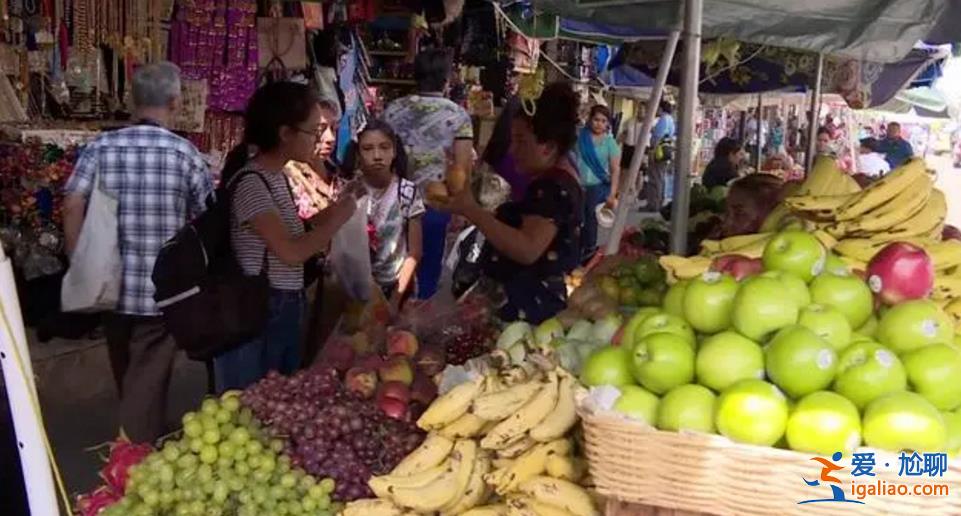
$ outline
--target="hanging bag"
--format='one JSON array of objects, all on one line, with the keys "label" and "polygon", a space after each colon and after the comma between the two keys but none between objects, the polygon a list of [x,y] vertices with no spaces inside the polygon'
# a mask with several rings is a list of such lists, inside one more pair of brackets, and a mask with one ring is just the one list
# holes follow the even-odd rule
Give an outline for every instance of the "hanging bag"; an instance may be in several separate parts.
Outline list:
[{"label": "hanging bag", "polygon": [[118,242],[118,200],[100,189],[100,174],[97,170],[94,179],[94,184],[88,203],[85,217],[77,244],[71,256],[70,266],[63,279],[61,291],[61,309],[65,312],[94,312],[115,310],[118,301],[123,271]]}]

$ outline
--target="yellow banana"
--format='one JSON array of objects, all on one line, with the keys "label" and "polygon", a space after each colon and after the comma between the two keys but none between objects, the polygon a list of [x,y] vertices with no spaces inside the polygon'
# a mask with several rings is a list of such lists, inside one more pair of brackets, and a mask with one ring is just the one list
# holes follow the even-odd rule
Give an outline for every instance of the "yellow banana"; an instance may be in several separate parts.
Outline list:
[{"label": "yellow banana", "polygon": [[887,242],[877,242],[862,238],[852,238],[848,239],[839,240],[833,249],[837,253],[844,257],[852,258],[861,262],[869,262],[874,256],[879,251],[887,245]]},{"label": "yellow banana", "polygon": [[455,439],[473,437],[480,435],[488,422],[472,413],[468,412],[447,425],[436,431],[441,435],[451,439]]},{"label": "yellow banana", "polygon": [[539,476],[526,481],[519,486],[519,492],[529,496],[537,501],[561,508],[576,516],[599,516],[599,513],[589,493],[582,487],[569,481],[543,476]]},{"label": "yellow banana", "polygon": [[508,516],[508,508],[506,504],[493,504],[490,505],[475,507],[461,514],[461,516]]},{"label": "yellow banana", "polygon": [[839,259],[846,264],[851,271],[857,270],[864,271],[867,269],[867,262],[853,258],[842,255],[838,255]]},{"label": "yellow banana", "polygon": [[452,516],[459,515],[470,509],[483,503],[490,495],[490,487],[484,482],[484,477],[489,471],[491,467],[491,459],[485,454],[479,454],[474,466],[466,489],[462,496],[448,509],[442,509],[441,516]]},{"label": "yellow banana", "polygon": [[546,463],[549,457],[557,455],[565,456],[570,454],[571,444],[568,439],[557,439],[557,440],[537,446],[518,458],[507,469],[494,471],[487,480],[493,485],[497,493],[502,496],[517,489],[520,484],[527,480],[544,474],[546,470]]},{"label": "yellow banana", "polygon": [[807,214],[811,214],[819,218],[826,218],[831,216],[844,205],[854,199],[856,195],[850,194],[843,194],[841,195],[810,195],[794,196],[785,198],[783,202],[793,211]]},{"label": "yellow banana", "polygon": [[916,180],[919,176],[927,174],[922,159],[912,159],[875,182],[854,196],[840,208],[837,214],[838,220],[852,220],[887,202]]},{"label": "yellow banana", "polygon": [[503,459],[516,459],[525,453],[538,443],[525,434],[522,438],[518,439],[506,447],[499,450],[497,450],[497,457]]},{"label": "yellow banana", "polygon": [[790,214],[790,209],[786,203],[782,202],[777,205],[765,219],[760,227],[760,232],[772,232],[777,231],[783,219]]},{"label": "yellow banana", "polygon": [[775,233],[771,232],[760,233],[732,236],[719,241],[719,246],[721,251],[730,251],[736,249],[745,247],[751,244],[755,244],[759,242],[766,242],[772,238]]},{"label": "yellow banana", "polygon": [[558,381],[557,374],[553,371],[548,374],[548,379],[541,390],[516,412],[493,428],[481,441],[481,446],[487,449],[501,449],[505,448],[519,439],[523,439],[528,431],[545,419],[556,406],[558,398]]},{"label": "yellow banana", "polygon": [[659,263],[673,278],[678,280],[695,278],[708,271],[712,261],[711,257],[698,256],[686,257],[674,255],[664,255],[659,258]]},{"label": "yellow banana", "polygon": [[715,254],[721,251],[721,242],[717,240],[706,239],[701,241],[700,246],[701,254],[707,254],[705,255]]},{"label": "yellow banana", "polygon": [[932,260],[936,271],[943,271],[961,265],[961,242],[952,239],[934,243],[923,247]]},{"label": "yellow banana", "polygon": [[918,236],[929,236],[940,231],[947,213],[947,204],[942,190],[934,189],[931,193],[929,200],[917,214],[889,229],[885,233],[896,239]]},{"label": "yellow banana", "polygon": [[839,168],[836,161],[830,157],[826,156],[819,156],[815,158],[810,171],[804,180],[797,193],[811,195],[824,195],[834,193],[845,193],[838,190],[838,186],[841,176],[847,176]]},{"label": "yellow banana", "polygon": [[429,469],[442,463],[449,455],[454,445],[454,441],[438,434],[430,432],[420,446],[410,453],[389,473],[394,476],[401,476],[414,474]]},{"label": "yellow banana", "polygon": [[483,383],[483,376],[472,381],[466,382],[456,386],[448,392],[436,398],[418,420],[416,425],[425,430],[439,429],[452,422],[466,413],[470,407],[473,401],[480,391]]},{"label": "yellow banana", "polygon": [[448,471],[449,466],[446,462],[441,464],[410,475],[392,475],[374,476],[369,479],[368,484],[371,489],[378,498],[390,498],[391,489],[402,488],[416,488],[424,486],[435,481],[442,475]]},{"label": "yellow banana", "polygon": [[577,483],[583,478],[587,471],[587,465],[583,460],[566,455],[556,454],[548,457],[545,466],[545,470],[548,476],[562,479]]},{"label": "yellow banana", "polygon": [[849,222],[847,229],[851,232],[877,232],[890,228],[914,216],[925,207],[932,191],[932,183],[928,175],[924,174],[897,195],[888,203],[876,210],[868,213],[855,220]]},{"label": "yellow banana", "polygon": [[838,241],[835,237],[825,230],[821,229],[815,229],[812,233],[817,239],[826,249],[830,251],[837,245]]},{"label": "yellow banana", "polygon": [[403,516],[407,513],[403,509],[397,506],[390,501],[385,499],[361,499],[347,503],[341,513],[342,516]]},{"label": "yellow banana", "polygon": [[544,503],[528,496],[512,496],[507,502],[509,509],[508,516],[573,516],[571,513],[559,507]]},{"label": "yellow banana", "polygon": [[932,297],[939,299],[952,299],[961,298],[961,277],[955,276],[935,276],[934,285],[932,292]]},{"label": "yellow banana", "polygon": [[944,312],[953,320],[955,327],[955,333],[961,333],[961,298],[953,299],[947,302],[943,308]]},{"label": "yellow banana", "polygon": [[841,172],[838,176],[838,178],[832,188],[837,194],[853,194],[861,191],[862,189],[855,179],[846,173]]},{"label": "yellow banana", "polygon": [[542,388],[542,383],[535,381],[528,381],[491,394],[487,394],[477,397],[474,401],[472,407],[473,414],[487,421],[499,421],[505,419],[518,410],[526,403]]},{"label": "yellow banana", "polygon": [[576,413],[575,398],[575,389],[578,383],[571,375],[564,375],[559,384],[557,403],[553,411],[538,424],[531,429],[529,433],[530,437],[539,442],[547,442],[562,437],[577,423],[578,417]]},{"label": "yellow banana", "polygon": [[391,497],[396,504],[419,512],[436,512],[454,502],[465,492],[475,461],[478,449],[475,441],[468,439],[456,441],[450,456],[449,467],[437,480],[424,486],[413,488],[396,487],[390,489]]}]

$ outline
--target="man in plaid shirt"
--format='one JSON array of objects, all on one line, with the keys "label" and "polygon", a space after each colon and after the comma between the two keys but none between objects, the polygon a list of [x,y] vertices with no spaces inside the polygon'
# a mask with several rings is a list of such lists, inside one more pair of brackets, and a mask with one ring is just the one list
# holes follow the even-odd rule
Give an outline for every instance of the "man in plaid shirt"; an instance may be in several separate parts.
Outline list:
[{"label": "man in plaid shirt", "polygon": [[188,141],[165,128],[171,123],[181,94],[180,71],[174,64],[165,62],[143,66],[133,75],[132,88],[136,122],[132,126],[103,134],[85,147],[66,186],[64,225],[68,253],[72,253],[82,228],[87,200],[99,174],[100,189],[118,199],[118,238],[123,269],[120,297],[116,310],[105,318],[104,325],[111,365],[121,400],[120,425],[133,441],[151,441],[163,434],[167,392],[176,349],[173,339],[165,327],[153,299],[154,289],[151,275],[160,247],[191,218],[200,214],[213,190],[211,175],[199,151]]}]

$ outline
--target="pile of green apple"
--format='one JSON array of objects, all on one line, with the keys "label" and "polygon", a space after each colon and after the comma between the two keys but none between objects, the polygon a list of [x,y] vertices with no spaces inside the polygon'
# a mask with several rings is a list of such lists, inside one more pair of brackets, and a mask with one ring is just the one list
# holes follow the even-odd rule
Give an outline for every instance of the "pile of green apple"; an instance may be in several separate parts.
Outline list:
[{"label": "pile of green apple", "polygon": [[607,297],[618,302],[620,306],[636,307],[657,306],[661,304],[664,293],[667,289],[666,274],[659,264],[656,257],[652,255],[644,255],[631,262],[621,264],[616,267],[608,274],[599,276],[596,280],[598,287]]},{"label": "pile of green apple", "polygon": [[810,234],[800,231],[787,231],[775,236],[763,251],[764,271],[738,281],[726,274],[708,272],[698,278],[672,285],[659,308],[641,308],[629,319],[611,344],[594,351],[584,362],[580,378],[587,386],[614,385],[622,392],[613,409],[663,430],[719,433],[737,442],[823,454],[849,452],[862,444],[889,451],[957,452],[961,445],[961,356],[951,320],[935,302],[921,298],[878,309],[869,284],[849,271]]}]

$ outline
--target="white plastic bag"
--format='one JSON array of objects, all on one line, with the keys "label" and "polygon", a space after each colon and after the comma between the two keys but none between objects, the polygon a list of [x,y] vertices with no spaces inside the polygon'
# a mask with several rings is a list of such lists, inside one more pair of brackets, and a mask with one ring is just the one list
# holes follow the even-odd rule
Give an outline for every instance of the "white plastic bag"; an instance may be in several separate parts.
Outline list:
[{"label": "white plastic bag", "polygon": [[115,309],[118,302],[122,277],[122,266],[119,249],[118,236],[118,200],[100,190],[99,171],[95,176],[93,189],[88,202],[86,213],[77,244],[71,257],[69,268],[62,281],[61,296],[61,310],[65,312],[95,312]]},{"label": "white plastic bag", "polygon": [[349,220],[336,232],[331,241],[330,263],[333,270],[337,276],[344,291],[354,300],[366,302],[371,299],[372,270],[370,259],[370,249],[367,231],[367,216],[369,197],[365,196],[358,201],[356,210]]}]

